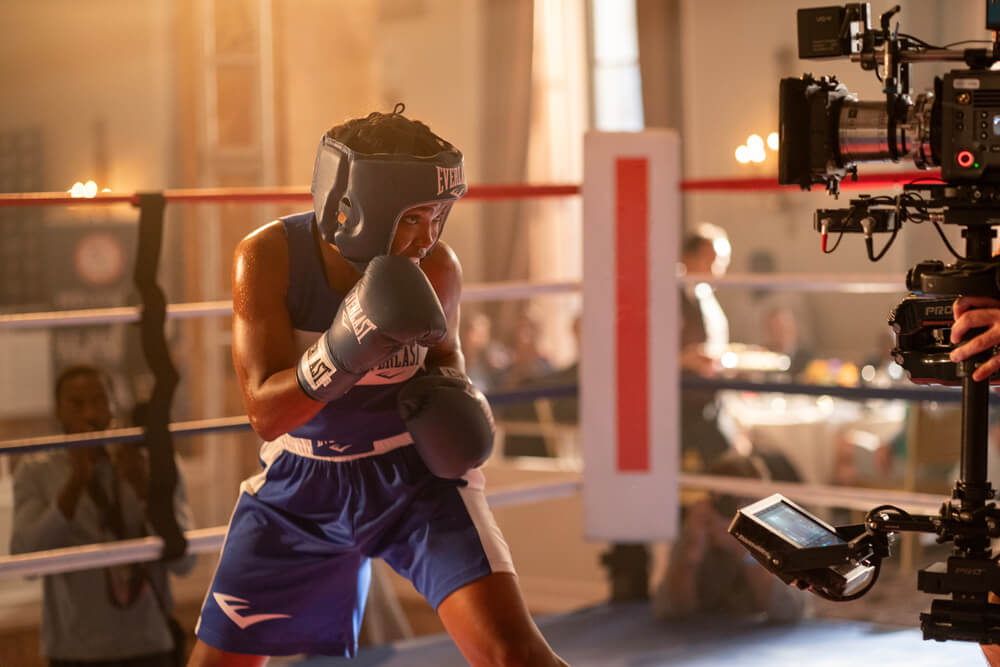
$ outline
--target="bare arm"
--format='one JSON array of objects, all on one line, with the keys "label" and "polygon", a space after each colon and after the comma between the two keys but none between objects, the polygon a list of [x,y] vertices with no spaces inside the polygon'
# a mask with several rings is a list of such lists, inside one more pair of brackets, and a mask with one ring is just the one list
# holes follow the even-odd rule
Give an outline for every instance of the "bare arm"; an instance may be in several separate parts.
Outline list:
[{"label": "bare arm", "polygon": [[300,356],[295,344],[292,324],[284,302],[289,279],[289,265],[287,241],[280,223],[275,222],[259,229],[241,241],[235,252],[232,277],[233,305],[232,349],[234,365],[251,425],[264,440],[271,440],[304,424],[323,408],[324,404],[307,397],[297,383],[295,367]]},{"label": "bare arm", "polygon": [[420,264],[439,298],[447,320],[447,334],[443,341],[428,351],[426,362],[428,366],[448,366],[465,372],[465,362],[459,339],[460,305],[462,282],[462,268],[456,254],[443,242],[438,242],[431,254]]},{"label": "bare arm", "polygon": [[86,484],[91,468],[78,472],[74,470],[60,487],[52,488],[47,483],[58,468],[47,462],[24,461],[19,465],[14,475],[13,486],[13,521],[10,538],[10,552],[15,554],[87,544],[99,541],[93,526],[73,522],[79,500],[85,492]]}]

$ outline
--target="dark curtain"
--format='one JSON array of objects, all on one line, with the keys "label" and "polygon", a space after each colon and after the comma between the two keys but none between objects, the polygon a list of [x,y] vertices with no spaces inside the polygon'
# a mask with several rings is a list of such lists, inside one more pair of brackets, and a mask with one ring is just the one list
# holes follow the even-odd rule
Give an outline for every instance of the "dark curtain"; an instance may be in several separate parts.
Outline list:
[{"label": "dark curtain", "polygon": [[[676,130],[681,138],[681,164],[683,169],[685,151],[682,94],[681,0],[635,0],[644,122],[647,128],[670,128]],[[681,212],[681,221],[686,221],[685,201],[682,197]]]},{"label": "dark curtain", "polygon": [[681,0],[635,0],[638,33],[639,63],[642,82],[643,109],[646,127],[672,128],[680,131],[683,125],[681,95],[682,86],[681,73]]}]

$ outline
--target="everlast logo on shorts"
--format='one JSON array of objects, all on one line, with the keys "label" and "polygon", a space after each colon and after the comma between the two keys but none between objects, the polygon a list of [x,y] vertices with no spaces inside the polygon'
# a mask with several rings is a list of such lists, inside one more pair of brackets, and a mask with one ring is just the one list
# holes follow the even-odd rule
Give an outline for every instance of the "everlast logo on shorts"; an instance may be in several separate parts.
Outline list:
[{"label": "everlast logo on shorts", "polygon": [[443,193],[459,186],[465,185],[464,166],[460,166],[452,168],[436,167],[437,175],[437,196]]},{"label": "everlast logo on shorts", "polygon": [[344,324],[353,331],[359,344],[367,334],[376,329],[376,327],[366,315],[361,307],[356,293],[352,291],[345,299],[345,303],[346,307],[344,317],[345,321]]}]

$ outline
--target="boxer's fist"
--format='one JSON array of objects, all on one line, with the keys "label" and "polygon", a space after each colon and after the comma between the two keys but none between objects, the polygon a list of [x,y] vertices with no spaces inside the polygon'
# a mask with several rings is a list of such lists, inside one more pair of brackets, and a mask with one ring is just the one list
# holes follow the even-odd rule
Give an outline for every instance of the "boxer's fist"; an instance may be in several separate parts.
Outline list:
[{"label": "boxer's fist", "polygon": [[327,402],[338,398],[351,388],[365,373],[385,360],[403,346],[414,342],[428,347],[439,343],[446,335],[447,325],[442,307],[429,281],[419,267],[407,258],[395,256],[377,256],[370,261],[358,282],[346,295],[338,310],[330,327],[302,356],[297,367],[297,379],[304,392],[315,400]]},{"label": "boxer's fist", "polygon": [[433,368],[428,374],[408,381],[398,394],[399,413],[412,437],[417,451],[430,471],[438,477],[457,478],[486,461],[492,450],[495,432],[495,425],[491,409],[485,397],[462,372],[451,367]]}]

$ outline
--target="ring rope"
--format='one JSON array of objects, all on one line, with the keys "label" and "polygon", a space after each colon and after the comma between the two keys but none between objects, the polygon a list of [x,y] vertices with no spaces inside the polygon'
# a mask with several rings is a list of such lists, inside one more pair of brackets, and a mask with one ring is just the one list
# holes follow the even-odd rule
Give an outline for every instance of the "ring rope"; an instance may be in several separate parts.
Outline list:
[{"label": "ring rope", "polygon": [[[69,435],[50,435],[0,441],[0,454],[20,454],[62,447],[86,447],[109,444],[117,444],[142,441],[146,436],[142,427],[127,427]],[[231,430],[241,430],[250,428],[249,418],[245,415],[175,422],[168,425],[169,433],[176,435],[194,435]]]},{"label": "ring rope", "polygon": [[[142,427],[127,427],[69,435],[63,434],[4,440],[0,440],[0,454],[19,454],[61,447],[84,447],[106,444],[137,442],[145,438]],[[188,436],[221,431],[250,429],[249,417],[243,415],[176,422],[167,425],[171,434]],[[578,390],[577,385],[555,385],[546,387],[505,392],[490,393],[487,397],[492,406],[530,401],[542,397],[552,398],[577,396]]]},{"label": "ring rope", "polygon": [[815,274],[801,273],[767,274],[735,273],[721,276],[706,274],[692,274],[681,277],[680,281],[687,286],[704,283],[721,288],[758,288],[779,291],[865,293],[873,294],[877,293],[896,294],[906,291],[904,275],[849,274]]},{"label": "ring rope", "polygon": [[[189,203],[217,203],[230,202],[253,203],[309,202],[313,199],[308,188],[296,187],[243,187],[163,190],[162,194],[168,202]],[[34,192],[30,193],[0,193],[0,206],[95,205],[129,204],[138,206],[140,193],[119,194],[115,193],[101,193],[89,198],[74,196],[66,192]],[[577,196],[581,194],[582,186],[575,184],[483,184],[470,186],[465,200],[500,200],[524,198]],[[718,179],[688,179],[680,182],[680,190],[687,192],[717,192],[778,191],[800,187],[796,185],[779,185],[776,176]],[[912,170],[864,174],[853,180],[842,181],[841,189],[867,188],[898,185],[918,179],[940,179],[940,171],[916,171]]]},{"label": "ring rope", "polygon": [[[726,390],[835,397],[858,401],[873,399],[955,403],[962,401],[959,388],[858,387],[788,383],[762,383],[731,379],[713,379],[684,377],[680,384],[681,390]],[[145,436],[139,426],[69,435],[62,434],[5,440],[0,440],[0,454],[17,454],[61,447],[80,447],[141,441]],[[509,404],[529,402],[541,398],[565,398],[577,396],[580,390],[577,384],[547,386],[503,392],[492,392],[486,396],[493,407]],[[192,435],[231,430],[243,430],[251,427],[247,416],[230,416],[170,423],[168,427],[170,433],[176,435]],[[991,396],[991,402],[1000,402],[1000,396]]]},{"label": "ring rope", "polygon": [[[883,293],[896,294],[906,291],[904,277],[866,275],[862,274],[839,276],[827,274],[734,274],[723,276],[692,274],[681,279],[686,286],[704,283],[723,288],[746,287],[784,291],[819,292],[834,291],[848,293]],[[0,315],[0,330],[47,327],[79,326],[137,322],[141,316],[141,308],[134,306],[116,307]],[[470,284],[463,288],[462,301],[467,303],[509,299],[519,299],[537,296],[578,292],[582,288],[579,281],[532,282],[526,281],[504,281],[498,282]],[[167,319],[179,319],[225,315],[232,315],[232,303],[229,299],[213,301],[167,305]]]},{"label": "ring rope", "polygon": [[[256,203],[313,202],[309,188],[297,187],[247,187],[180,189],[165,190],[161,193],[166,201],[177,203]],[[89,198],[79,197],[63,192],[36,192],[32,193],[0,193],[0,206],[97,205],[108,205],[123,204],[138,205],[140,193],[125,194],[101,193]],[[578,196],[582,186],[574,184],[486,184],[470,186],[465,200],[498,200],[520,198],[534,198]]]},{"label": "ring rope", "polygon": [[[751,498],[778,492],[806,504],[867,510],[876,505],[888,503],[907,508],[915,513],[934,513],[941,507],[941,495],[812,484],[791,483],[685,473],[679,473],[678,480],[681,488],[728,493]],[[163,556],[164,540],[156,535],[143,538],[57,549],[0,557],[0,576],[38,576],[128,563],[158,560]],[[509,486],[487,492],[487,499],[491,507],[504,507],[569,497],[581,492],[583,482],[576,471],[578,477],[574,480]],[[190,530],[185,533],[188,554],[217,553],[221,549],[227,526]]]},{"label": "ring rope", "polygon": [[[140,311],[140,319],[144,325],[144,350],[148,357],[152,350],[146,339],[150,339],[153,343],[162,342],[162,326],[167,314],[162,294],[155,282],[156,262],[158,258],[163,209],[167,201],[208,203],[230,201],[254,202],[307,200],[310,195],[293,189],[251,189],[206,191],[201,190],[140,193],[130,196],[107,195],[91,199],[74,197],[59,193],[31,193],[0,196],[0,206],[10,206],[93,203],[101,205],[127,203],[141,208],[140,225],[140,248],[146,238],[153,261],[136,264],[136,281],[147,303],[152,299],[155,313],[148,305],[145,312]],[[157,389],[162,389],[160,399],[152,402],[154,408],[162,408],[160,418],[146,428],[122,436],[130,438],[140,437],[153,438],[150,428],[155,426],[156,443],[165,440],[165,449],[157,447],[155,453],[168,454],[172,469],[172,447],[169,440],[172,426],[164,420],[177,379],[167,356],[165,370],[171,372],[157,372]],[[525,192],[533,186],[511,186],[505,191],[494,191],[496,199],[515,197],[580,195],[580,186],[552,186],[549,191]],[[159,543],[154,558],[164,553],[174,558],[186,550],[186,536],[182,534],[172,535],[168,525],[157,525],[158,531],[168,539],[154,538]],[[754,183],[747,179],[740,179],[748,189],[769,189],[775,186],[769,178],[762,183]],[[705,189],[740,189],[738,185],[716,181],[702,183]],[[682,184],[682,189],[695,190],[700,186],[695,182],[690,181]],[[155,341],[149,327],[159,325],[160,337]],[[481,189],[477,198],[490,198],[486,189]],[[899,183],[900,173],[892,177],[892,183]],[[726,489],[734,488],[731,480],[726,480]],[[171,490],[170,480],[165,478],[167,491]],[[143,224],[145,218],[151,218],[150,224]],[[562,484],[563,493],[569,487]],[[165,351],[157,348],[161,354]]]},{"label": "ring rope", "polygon": [[[140,320],[142,309],[136,306],[116,307],[0,315],[0,330],[49,327],[79,326],[136,322]],[[471,302],[525,298],[536,296],[576,292],[580,290],[580,283],[576,281],[562,281],[539,283],[524,281],[507,281],[501,282],[470,284],[463,289],[462,302]],[[167,306],[167,319],[181,319],[232,314],[232,300],[219,300],[215,301],[176,304]]]},{"label": "ring rope", "polygon": [[[766,393],[795,394],[817,396],[828,396],[858,401],[871,399],[880,400],[900,400],[951,403],[961,403],[961,387],[933,387],[915,388],[899,386],[887,387],[849,386],[793,383],[789,382],[756,382],[747,380],[719,378],[683,377],[680,384],[681,390],[707,391],[726,390]],[[993,395],[990,402],[1000,401],[1000,395]]]}]

